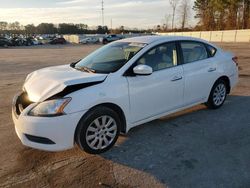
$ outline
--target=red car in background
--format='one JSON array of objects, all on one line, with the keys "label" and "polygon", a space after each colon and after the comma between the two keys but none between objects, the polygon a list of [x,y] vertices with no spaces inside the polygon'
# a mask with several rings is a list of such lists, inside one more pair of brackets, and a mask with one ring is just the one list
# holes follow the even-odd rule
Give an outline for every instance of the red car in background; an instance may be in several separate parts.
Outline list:
[{"label": "red car in background", "polygon": [[65,39],[61,37],[62,38],[56,38],[51,40],[50,43],[51,44],[65,44],[66,42],[66,40]]}]

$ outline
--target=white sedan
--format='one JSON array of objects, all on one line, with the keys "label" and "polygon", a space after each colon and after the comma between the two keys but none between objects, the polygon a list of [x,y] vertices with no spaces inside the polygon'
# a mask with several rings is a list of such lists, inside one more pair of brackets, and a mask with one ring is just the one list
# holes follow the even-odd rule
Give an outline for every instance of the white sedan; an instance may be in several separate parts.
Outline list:
[{"label": "white sedan", "polygon": [[115,143],[120,133],[126,133],[133,127],[204,102],[210,109],[216,109],[222,106],[227,96],[238,81],[238,75],[237,58],[231,54],[203,40],[187,37],[172,37],[148,36],[121,40],[105,46],[92,53],[78,62],[67,65],[57,66],[41,69],[28,75],[23,87],[23,91],[14,98],[13,107],[13,118],[17,135],[25,146],[50,151],[59,151],[72,148],[75,143],[83,150],[89,153],[96,154],[104,152],[111,148]]},{"label": "white sedan", "polygon": [[92,44],[100,42],[99,41],[99,39],[95,37],[88,37],[83,39],[82,39],[78,42],[81,44]]}]

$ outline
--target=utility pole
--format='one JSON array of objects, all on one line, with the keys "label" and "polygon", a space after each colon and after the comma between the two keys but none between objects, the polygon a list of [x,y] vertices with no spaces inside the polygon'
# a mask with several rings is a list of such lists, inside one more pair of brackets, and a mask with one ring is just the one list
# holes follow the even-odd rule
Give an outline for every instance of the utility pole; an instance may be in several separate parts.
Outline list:
[{"label": "utility pole", "polygon": [[104,26],[104,1],[102,0],[101,4],[102,18],[102,26]]},{"label": "utility pole", "polygon": [[113,21],[111,17],[110,27],[111,25],[110,29],[111,27],[111,33],[112,33]]}]

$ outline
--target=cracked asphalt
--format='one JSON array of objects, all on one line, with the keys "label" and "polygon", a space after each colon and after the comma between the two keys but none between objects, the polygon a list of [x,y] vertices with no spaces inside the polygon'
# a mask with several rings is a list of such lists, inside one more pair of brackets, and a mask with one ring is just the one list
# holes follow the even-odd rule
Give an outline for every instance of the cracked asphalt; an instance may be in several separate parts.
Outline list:
[{"label": "cracked asphalt", "polygon": [[83,46],[77,45],[28,47],[0,49],[0,182],[0,187],[150,187],[171,187],[175,188],[190,187],[208,188],[213,187],[240,187],[244,188],[250,187],[250,60],[250,43],[225,43],[217,45],[233,52],[239,57],[240,79],[238,86],[234,89],[221,109],[217,110],[208,110],[203,104],[145,124],[132,129],[126,136],[120,136],[117,144],[113,149],[102,155],[90,155],[81,151],[76,147],[72,150],[56,153],[45,152],[25,147],[20,142],[15,133],[11,117],[11,102],[13,97],[21,88],[27,74],[37,69],[53,65],[65,64],[76,61],[100,46],[96,45],[87,45]]}]

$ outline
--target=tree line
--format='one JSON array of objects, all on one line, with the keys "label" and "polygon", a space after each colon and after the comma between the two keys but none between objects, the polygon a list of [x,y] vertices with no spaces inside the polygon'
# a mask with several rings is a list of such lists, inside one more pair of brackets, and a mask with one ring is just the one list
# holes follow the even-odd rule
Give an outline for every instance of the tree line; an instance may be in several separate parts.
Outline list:
[{"label": "tree line", "polygon": [[36,26],[34,24],[22,25],[18,22],[9,23],[7,22],[0,21],[0,34],[21,34],[25,35],[42,34],[101,34],[112,33],[130,33],[128,32],[136,33],[140,33],[147,32],[146,30],[132,29],[125,28],[124,26],[121,26],[117,28],[113,29],[109,29],[108,26],[103,26],[99,25],[99,26],[93,28],[89,28],[88,25],[84,24],[63,23],[58,24],[48,23],[42,23]]},{"label": "tree line", "polygon": [[89,28],[88,25],[84,24],[61,23],[60,24],[46,23],[42,23],[36,26],[34,24],[22,25],[18,22],[9,23],[7,22],[0,22],[0,33],[3,34],[9,34],[7,33],[16,34],[25,34],[29,35],[34,34],[97,34],[104,34],[108,32],[109,30],[107,26],[97,26],[96,28],[92,29]]},{"label": "tree line", "polygon": [[[193,7],[191,4],[191,0],[168,0],[171,8],[170,14],[166,15],[164,19],[162,25],[157,25],[154,29],[159,32],[184,31],[190,31],[197,30],[202,31],[221,30],[250,29],[250,0],[195,0]],[[193,20],[195,17],[197,24],[190,27],[190,20]],[[194,18],[191,17],[191,12],[192,8],[195,14]]]},{"label": "tree line", "polygon": [[245,29],[250,28],[250,0],[195,0],[194,4],[193,9],[196,13],[195,17],[199,19],[199,22],[196,28],[196,29],[201,30],[214,30],[237,29]]}]

